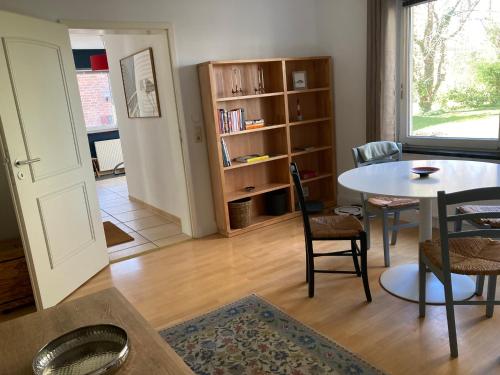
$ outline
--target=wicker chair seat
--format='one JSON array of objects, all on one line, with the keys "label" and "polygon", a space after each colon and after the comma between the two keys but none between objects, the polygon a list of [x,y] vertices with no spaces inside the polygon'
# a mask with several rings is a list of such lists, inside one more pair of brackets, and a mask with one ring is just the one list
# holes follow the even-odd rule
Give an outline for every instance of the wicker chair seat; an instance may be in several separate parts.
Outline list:
[{"label": "wicker chair seat", "polygon": [[362,225],[358,219],[353,216],[341,215],[327,215],[323,216],[315,216],[310,218],[310,225],[313,238],[350,238],[359,236],[363,229]]},{"label": "wicker chair seat", "polygon": [[[474,213],[496,212],[500,212],[500,206],[495,206],[473,205],[465,205],[457,208],[459,212],[463,214]],[[488,218],[481,218],[473,220],[478,224],[481,225],[488,225],[493,228],[500,228],[500,219]]]},{"label": "wicker chair seat", "polygon": [[374,196],[376,197],[371,197],[366,200],[369,204],[378,208],[395,208],[414,207],[412,206],[418,207],[419,203],[419,199],[402,198],[386,196]]},{"label": "wicker chair seat", "polygon": [[[471,275],[500,275],[500,241],[477,237],[469,237],[467,238],[459,238],[449,239],[450,269],[452,273]],[[442,267],[441,248],[440,240],[425,241],[422,245],[423,252],[434,265],[440,268]]]}]

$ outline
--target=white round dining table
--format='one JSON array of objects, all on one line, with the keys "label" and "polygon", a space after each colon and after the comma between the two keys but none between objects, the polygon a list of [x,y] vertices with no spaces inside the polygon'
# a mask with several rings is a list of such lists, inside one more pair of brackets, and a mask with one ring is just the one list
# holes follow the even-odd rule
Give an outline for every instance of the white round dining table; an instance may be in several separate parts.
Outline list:
[{"label": "white round dining table", "polygon": [[[500,164],[483,162],[456,160],[412,160],[375,164],[356,168],[342,173],[338,179],[339,184],[351,190],[369,194],[413,198],[418,198],[420,203],[419,210],[419,241],[423,242],[432,238],[432,203],[439,190],[449,193],[477,188],[500,186]],[[391,267],[382,273],[380,280],[382,287],[390,293],[398,297],[412,301],[418,301],[419,292],[418,287],[418,263],[404,264]],[[463,275],[452,274],[453,296],[455,300],[464,300],[469,298],[475,293],[475,282],[473,278]],[[444,303],[444,289],[441,282],[431,273],[427,273],[426,304],[439,304]],[[430,166],[440,168],[436,173],[421,178],[411,172],[412,167]]]}]

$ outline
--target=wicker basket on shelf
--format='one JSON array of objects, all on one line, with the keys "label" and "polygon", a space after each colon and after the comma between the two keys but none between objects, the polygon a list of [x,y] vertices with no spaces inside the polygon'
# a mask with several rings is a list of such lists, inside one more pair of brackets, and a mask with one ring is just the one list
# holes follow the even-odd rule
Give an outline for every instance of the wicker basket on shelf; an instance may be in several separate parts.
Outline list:
[{"label": "wicker basket on shelf", "polygon": [[234,201],[228,203],[230,223],[230,227],[233,229],[237,229],[244,228],[250,225],[251,217],[251,198],[245,198]]}]

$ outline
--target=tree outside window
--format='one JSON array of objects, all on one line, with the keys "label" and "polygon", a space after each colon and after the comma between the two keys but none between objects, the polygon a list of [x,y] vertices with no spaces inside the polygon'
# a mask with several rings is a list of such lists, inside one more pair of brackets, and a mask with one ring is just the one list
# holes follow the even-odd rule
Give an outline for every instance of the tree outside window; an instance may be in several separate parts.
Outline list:
[{"label": "tree outside window", "polygon": [[500,117],[500,0],[439,0],[415,6],[411,10],[411,118],[410,135],[417,136],[494,139],[498,138]]}]

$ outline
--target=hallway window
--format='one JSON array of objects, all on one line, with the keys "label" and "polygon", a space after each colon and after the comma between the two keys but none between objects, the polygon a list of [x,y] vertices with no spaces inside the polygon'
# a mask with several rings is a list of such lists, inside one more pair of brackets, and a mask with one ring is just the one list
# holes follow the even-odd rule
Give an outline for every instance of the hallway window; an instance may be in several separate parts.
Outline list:
[{"label": "hallway window", "polygon": [[88,132],[112,130],[117,128],[115,109],[111,92],[109,77],[109,72],[105,71],[98,72],[81,70],[77,72],[77,78],[83,110],[86,127]]}]

